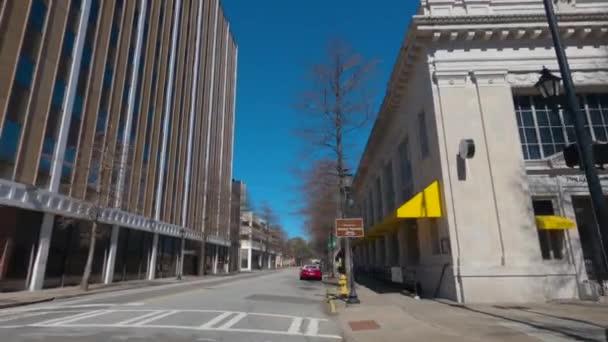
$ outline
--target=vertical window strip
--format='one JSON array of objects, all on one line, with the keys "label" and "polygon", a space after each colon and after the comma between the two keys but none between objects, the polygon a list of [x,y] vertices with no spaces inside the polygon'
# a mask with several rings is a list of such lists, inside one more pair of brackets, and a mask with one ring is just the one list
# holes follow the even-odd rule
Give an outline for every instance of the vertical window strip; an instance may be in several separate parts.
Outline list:
[{"label": "vertical window strip", "polygon": [[30,8],[27,24],[20,53],[15,77],[9,100],[4,124],[0,133],[0,177],[12,179],[14,170],[18,147],[23,131],[23,125],[28,109],[31,92],[31,85],[33,81],[36,70],[36,66],[41,50],[44,28],[47,21],[48,8],[46,2],[42,0],[34,0]]},{"label": "vertical window strip", "polygon": [[88,177],[88,182],[87,197],[93,195],[96,191],[100,177],[102,157],[103,153],[109,116],[111,92],[114,78],[114,71],[118,55],[117,51],[120,31],[120,25],[124,11],[124,5],[123,0],[117,0],[114,9],[110,38],[110,42],[106,57],[106,63],[104,67],[104,77],[98,114],[96,124],[94,145],[90,169]]}]

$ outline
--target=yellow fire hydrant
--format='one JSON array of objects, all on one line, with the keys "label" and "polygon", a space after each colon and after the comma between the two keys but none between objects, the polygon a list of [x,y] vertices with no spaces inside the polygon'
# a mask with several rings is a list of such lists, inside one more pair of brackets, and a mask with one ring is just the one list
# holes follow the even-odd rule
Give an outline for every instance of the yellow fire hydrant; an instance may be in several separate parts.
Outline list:
[{"label": "yellow fire hydrant", "polygon": [[338,281],[339,289],[339,293],[338,293],[340,297],[348,297],[349,293],[349,291],[347,285],[347,277],[343,274],[342,273],[339,277]]}]

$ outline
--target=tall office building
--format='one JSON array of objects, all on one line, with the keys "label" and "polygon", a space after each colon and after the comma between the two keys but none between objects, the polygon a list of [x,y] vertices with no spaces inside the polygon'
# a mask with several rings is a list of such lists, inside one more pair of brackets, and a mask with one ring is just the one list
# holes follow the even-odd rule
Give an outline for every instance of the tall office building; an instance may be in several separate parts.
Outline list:
[{"label": "tall office building", "polygon": [[[201,272],[228,254],[237,54],[237,48],[219,0],[62,0],[7,0],[0,3],[0,202],[0,290],[32,289],[78,283],[85,262],[92,221],[97,219],[101,224],[94,261],[93,282],[174,276],[182,266],[188,272]],[[203,239],[214,248],[201,248]],[[186,257],[180,260],[184,248]]]}]

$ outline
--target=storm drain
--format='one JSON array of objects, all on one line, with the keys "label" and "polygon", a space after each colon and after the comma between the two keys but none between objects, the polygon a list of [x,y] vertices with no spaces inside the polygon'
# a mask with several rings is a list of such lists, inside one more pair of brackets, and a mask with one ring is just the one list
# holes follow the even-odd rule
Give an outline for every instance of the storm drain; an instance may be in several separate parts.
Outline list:
[{"label": "storm drain", "polygon": [[347,323],[350,327],[352,331],[376,330],[380,329],[379,325],[376,321],[372,320],[364,320],[360,321],[351,321]]}]

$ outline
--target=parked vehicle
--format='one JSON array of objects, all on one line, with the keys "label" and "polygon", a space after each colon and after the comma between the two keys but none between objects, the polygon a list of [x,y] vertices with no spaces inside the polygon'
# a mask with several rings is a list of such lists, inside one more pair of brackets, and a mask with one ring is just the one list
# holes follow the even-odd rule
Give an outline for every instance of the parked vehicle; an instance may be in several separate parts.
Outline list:
[{"label": "parked vehicle", "polygon": [[300,269],[300,280],[322,280],[322,272],[319,267],[320,266],[314,265],[306,265]]}]

